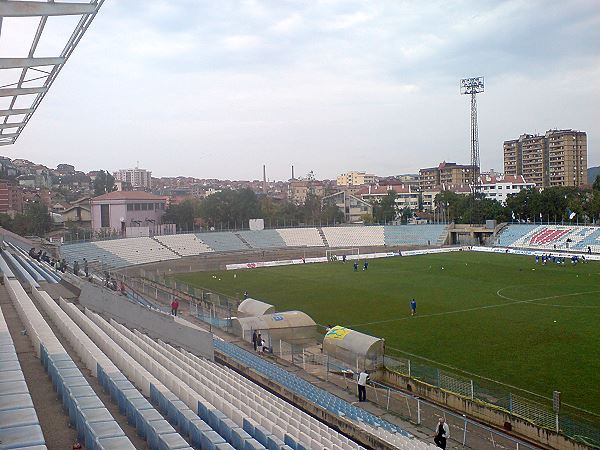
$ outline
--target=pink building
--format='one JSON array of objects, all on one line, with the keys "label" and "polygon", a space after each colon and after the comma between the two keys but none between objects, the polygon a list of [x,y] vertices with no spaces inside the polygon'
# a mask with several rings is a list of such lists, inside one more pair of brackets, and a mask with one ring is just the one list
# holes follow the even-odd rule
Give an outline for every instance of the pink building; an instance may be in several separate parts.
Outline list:
[{"label": "pink building", "polygon": [[[114,191],[91,199],[92,230],[97,231],[114,231],[123,235],[151,235],[158,234],[166,206],[166,198],[141,191]],[[142,229],[148,229],[147,233]]]}]

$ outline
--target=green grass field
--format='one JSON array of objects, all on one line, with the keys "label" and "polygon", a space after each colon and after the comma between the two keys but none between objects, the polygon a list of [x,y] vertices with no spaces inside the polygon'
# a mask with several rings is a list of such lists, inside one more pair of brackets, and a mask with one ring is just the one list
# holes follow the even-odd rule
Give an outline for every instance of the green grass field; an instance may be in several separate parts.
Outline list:
[{"label": "green grass field", "polygon": [[[569,262],[563,266],[535,264],[532,257],[464,252],[371,260],[368,271],[353,272],[352,263],[326,263],[222,272],[193,273],[177,276],[187,283],[237,297],[246,289],[252,297],[272,303],[280,310],[300,309],[320,324],[342,325],[386,339],[386,348],[395,354],[416,355],[441,368],[468,372],[550,397],[553,390],[561,390],[563,402],[600,414],[600,264],[591,262],[573,267]],[[418,301],[418,313],[414,318],[410,316],[409,301],[413,297]]]}]

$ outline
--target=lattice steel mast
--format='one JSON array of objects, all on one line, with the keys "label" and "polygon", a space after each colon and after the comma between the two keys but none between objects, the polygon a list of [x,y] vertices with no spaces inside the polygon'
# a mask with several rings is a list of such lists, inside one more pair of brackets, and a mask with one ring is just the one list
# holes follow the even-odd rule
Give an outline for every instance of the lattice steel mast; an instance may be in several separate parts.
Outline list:
[{"label": "lattice steel mast", "polygon": [[480,172],[480,159],[478,133],[477,106],[476,94],[484,92],[484,77],[478,77],[472,78],[461,79],[460,86],[461,94],[471,94],[471,172],[471,190],[473,195],[476,196],[480,193],[480,180],[479,176]]}]

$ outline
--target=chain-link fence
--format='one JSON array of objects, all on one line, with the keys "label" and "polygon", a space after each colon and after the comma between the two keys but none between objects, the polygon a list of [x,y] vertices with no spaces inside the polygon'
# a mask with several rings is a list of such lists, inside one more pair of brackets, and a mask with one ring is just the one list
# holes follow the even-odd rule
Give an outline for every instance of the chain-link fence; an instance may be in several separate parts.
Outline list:
[{"label": "chain-link fence", "polygon": [[140,278],[145,280],[148,283],[154,284],[164,289],[168,289],[179,294],[186,294],[192,298],[223,309],[227,311],[237,311],[240,300],[230,296],[199,287],[192,286],[184,282],[171,277],[167,277],[150,271],[140,270]]},{"label": "chain-link fence", "polygon": [[583,411],[576,410],[568,405],[562,405],[558,412],[554,410],[552,400],[530,393],[521,393],[517,394],[494,382],[465,377],[415,360],[396,356],[385,356],[385,365],[388,370],[472,400],[477,400],[499,408],[509,414],[526,420],[540,427],[560,433],[573,439],[591,446],[600,446],[600,417]]},{"label": "chain-link fence", "polygon": [[[436,431],[439,417],[445,417],[450,429],[451,438],[455,445],[481,450],[494,449],[535,450],[535,446],[516,439],[505,434],[468,419],[464,416],[451,413],[424,400],[377,382],[370,381],[366,391],[369,400],[388,412],[412,423],[420,426],[429,431],[432,438]],[[321,352],[318,347],[309,348],[289,342],[281,341],[273,347],[273,351],[276,355],[309,373],[319,378],[332,383],[348,392],[356,393],[356,369],[347,364]],[[456,381],[450,380],[446,374],[442,374],[440,379],[448,378],[445,382],[450,386],[454,386]],[[459,381],[458,386],[464,390],[470,389],[470,384]]]}]

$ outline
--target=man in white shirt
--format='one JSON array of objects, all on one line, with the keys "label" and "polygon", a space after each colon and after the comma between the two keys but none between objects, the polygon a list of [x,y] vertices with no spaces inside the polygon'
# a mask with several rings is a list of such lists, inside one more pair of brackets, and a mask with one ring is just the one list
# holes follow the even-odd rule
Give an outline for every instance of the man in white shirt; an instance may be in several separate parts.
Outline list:
[{"label": "man in white shirt", "polygon": [[358,392],[359,402],[367,401],[366,400],[366,387],[367,381],[369,377],[366,371],[363,369],[358,376],[357,384],[358,386]]},{"label": "man in white shirt", "polygon": [[436,434],[434,438],[435,445],[440,448],[445,449],[447,440],[449,437],[449,428],[443,417],[440,417],[438,425],[436,429]]}]

